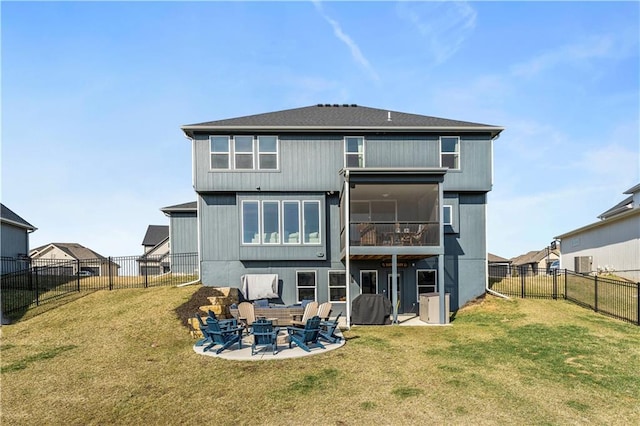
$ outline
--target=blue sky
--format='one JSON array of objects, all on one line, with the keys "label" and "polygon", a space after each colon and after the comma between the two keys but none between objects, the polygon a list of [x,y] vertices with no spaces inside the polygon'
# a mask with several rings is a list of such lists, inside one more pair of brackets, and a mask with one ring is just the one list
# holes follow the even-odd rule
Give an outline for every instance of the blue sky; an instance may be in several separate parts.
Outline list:
[{"label": "blue sky", "polygon": [[141,243],[148,224],[169,224],[159,208],[196,199],[191,186],[191,151],[180,125],[325,103],[353,103],[371,107],[505,126],[494,147],[494,188],[488,199],[488,251],[507,258],[547,246],[554,236],[597,220],[596,216],[626,197],[622,193],[640,181],[640,3],[636,2],[193,2],[1,2],[2,82],[1,201],[39,229],[31,235],[31,248],[51,242],[77,242],[108,256],[141,254]]}]

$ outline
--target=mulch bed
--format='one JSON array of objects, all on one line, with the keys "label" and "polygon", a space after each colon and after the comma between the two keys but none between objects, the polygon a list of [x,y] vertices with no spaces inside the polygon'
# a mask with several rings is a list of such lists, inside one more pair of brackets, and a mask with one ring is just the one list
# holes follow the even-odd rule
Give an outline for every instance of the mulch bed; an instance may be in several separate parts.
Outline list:
[{"label": "mulch bed", "polygon": [[188,319],[193,318],[196,313],[204,316],[204,312],[200,312],[199,307],[202,306],[211,305],[207,297],[215,296],[219,294],[218,290],[214,287],[207,286],[203,286],[195,292],[188,301],[176,308],[175,312],[181,322],[185,327],[189,328]]}]

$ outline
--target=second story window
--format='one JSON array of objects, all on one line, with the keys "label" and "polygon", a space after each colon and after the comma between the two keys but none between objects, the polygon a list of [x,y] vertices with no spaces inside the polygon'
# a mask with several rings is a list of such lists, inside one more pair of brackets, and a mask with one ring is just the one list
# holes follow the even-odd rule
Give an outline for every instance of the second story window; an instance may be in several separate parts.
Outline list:
[{"label": "second story window", "polygon": [[230,165],[230,138],[227,136],[211,136],[210,139],[211,161],[211,169],[229,169]]},{"label": "second story window", "polygon": [[444,136],[440,138],[441,157],[441,167],[446,167],[452,169],[459,169],[460,167],[459,161],[460,149],[460,138],[456,136],[454,137],[450,136],[444,137]]},{"label": "second story window", "polygon": [[278,141],[276,136],[258,136],[258,151],[259,169],[265,170],[266,169],[278,169]]},{"label": "second story window", "polygon": [[234,136],[235,169],[254,169],[254,159],[253,136]]},{"label": "second story window", "polygon": [[243,135],[237,135],[233,136],[209,136],[210,146],[211,162],[210,166],[212,170],[236,170],[240,171],[263,170],[277,170],[279,167],[279,145],[277,136],[263,136]]},{"label": "second story window", "polygon": [[352,168],[360,168],[364,167],[364,137],[345,137],[345,167]]}]

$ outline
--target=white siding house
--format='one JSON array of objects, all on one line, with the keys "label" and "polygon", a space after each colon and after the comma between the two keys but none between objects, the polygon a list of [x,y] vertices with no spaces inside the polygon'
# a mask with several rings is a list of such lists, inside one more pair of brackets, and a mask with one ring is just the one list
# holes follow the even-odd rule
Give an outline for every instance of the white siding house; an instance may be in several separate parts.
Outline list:
[{"label": "white siding house", "polygon": [[562,267],[580,272],[610,272],[622,277],[635,281],[640,281],[640,183],[623,193],[630,195],[625,200],[598,216],[601,220],[555,237],[561,241],[561,257]]}]

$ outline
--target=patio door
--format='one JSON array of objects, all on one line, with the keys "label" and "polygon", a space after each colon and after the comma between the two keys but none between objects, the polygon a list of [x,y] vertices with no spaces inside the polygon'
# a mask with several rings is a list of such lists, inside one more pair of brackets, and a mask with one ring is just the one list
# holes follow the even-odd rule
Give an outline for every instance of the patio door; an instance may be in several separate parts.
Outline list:
[{"label": "patio door", "polygon": [[[403,274],[400,270],[397,275],[398,276],[397,283],[397,294],[398,312],[402,312],[402,297],[401,299],[402,292]],[[393,275],[390,271],[387,276],[387,284],[386,295],[393,304],[392,292],[393,284]]]}]

